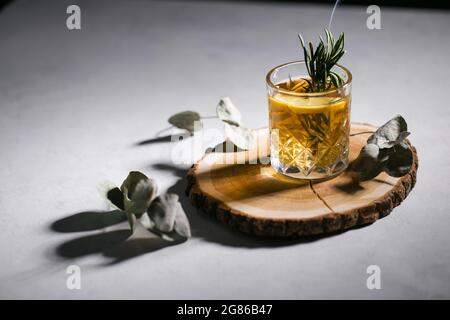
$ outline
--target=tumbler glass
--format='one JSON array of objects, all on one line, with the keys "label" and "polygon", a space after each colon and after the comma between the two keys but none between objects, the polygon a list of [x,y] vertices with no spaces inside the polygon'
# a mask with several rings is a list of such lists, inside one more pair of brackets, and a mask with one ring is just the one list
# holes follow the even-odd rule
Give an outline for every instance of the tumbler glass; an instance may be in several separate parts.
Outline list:
[{"label": "tumbler glass", "polygon": [[352,75],[347,69],[339,65],[334,66],[332,70],[341,76],[344,85],[324,92],[306,92],[307,81],[303,79],[309,79],[306,66],[304,61],[295,61],[275,67],[268,73],[266,79],[269,104],[269,120],[271,151],[271,165],[276,171],[288,176],[295,178],[312,180],[329,178],[339,174],[347,168],[348,164],[350,120],[351,88]]}]

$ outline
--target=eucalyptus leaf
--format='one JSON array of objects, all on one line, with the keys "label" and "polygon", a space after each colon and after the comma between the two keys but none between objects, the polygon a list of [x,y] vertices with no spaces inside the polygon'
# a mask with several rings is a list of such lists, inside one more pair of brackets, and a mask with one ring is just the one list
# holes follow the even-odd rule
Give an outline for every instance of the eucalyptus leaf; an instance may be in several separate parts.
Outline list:
[{"label": "eucalyptus leaf", "polygon": [[181,206],[178,195],[170,193],[167,193],[156,198],[150,206],[147,212],[150,219],[153,223],[156,230],[165,234],[170,237],[174,232],[180,236],[186,238],[190,237],[190,227],[188,219]]},{"label": "eucalyptus leaf", "polygon": [[174,226],[174,231],[179,235],[185,238],[189,238],[191,237],[190,224],[188,219],[180,203],[179,202],[175,205],[178,207],[176,211],[176,214]]},{"label": "eucalyptus leaf", "polygon": [[393,153],[389,157],[384,166],[383,170],[391,176],[396,177],[400,177],[408,173],[411,168],[413,161],[413,157],[412,152],[408,145],[403,142],[393,147]]},{"label": "eucalyptus leaf", "polygon": [[352,163],[351,170],[354,176],[355,180],[362,181],[370,180],[378,175],[382,170],[383,164],[379,160],[380,150],[378,146],[374,144],[366,144],[362,149],[359,155],[356,160]]},{"label": "eucalyptus leaf", "polygon": [[131,171],[123,182],[120,189],[125,193],[125,189],[128,190],[126,194],[128,198],[131,198],[131,196],[138,183],[143,180],[148,180],[149,178],[144,174],[138,171]]},{"label": "eucalyptus leaf", "polygon": [[126,212],[135,214],[139,217],[145,212],[146,212],[151,202],[154,198],[157,191],[157,187],[155,182],[142,173],[135,171],[131,171],[128,176],[123,183],[121,187],[122,192],[124,196],[124,208]]},{"label": "eucalyptus leaf", "polygon": [[199,113],[192,111],[186,111],[175,114],[168,119],[168,122],[172,125],[178,128],[187,130],[191,133],[202,128],[202,124],[200,120],[201,118]]},{"label": "eucalyptus leaf", "polygon": [[150,219],[152,220],[158,230],[162,232],[171,232],[174,226],[177,208],[176,203],[178,203],[179,198],[177,194],[168,193],[159,196],[153,201],[147,211]]},{"label": "eucalyptus leaf", "polygon": [[116,187],[109,190],[106,195],[108,200],[115,206],[119,209],[121,210],[125,210],[124,201],[124,196],[121,190],[117,187]]},{"label": "eucalyptus leaf", "polygon": [[224,122],[230,125],[236,126],[240,126],[241,124],[242,116],[240,112],[235,105],[234,105],[229,97],[223,97],[219,102],[216,108],[216,112],[218,117]]},{"label": "eucalyptus leaf", "polygon": [[113,183],[109,181],[103,181],[98,184],[98,190],[101,196],[107,200],[116,208],[121,209],[119,210],[124,210],[123,195],[120,189]]},{"label": "eucalyptus leaf", "polygon": [[384,138],[379,138],[378,143],[379,147],[383,149],[388,148],[394,147],[394,146],[399,144],[406,138],[410,135],[410,132],[404,131],[405,132],[401,132],[396,140],[391,141],[387,140],[382,139]]},{"label": "eucalyptus leaf", "polygon": [[403,141],[409,134],[407,131],[407,123],[401,115],[398,115],[377,129],[375,133],[368,138],[367,143],[373,144],[377,145],[380,149],[390,148],[399,143]]},{"label": "eucalyptus leaf", "polygon": [[191,235],[189,221],[179,201],[178,195],[170,193],[164,194],[155,198],[157,191],[157,187],[155,182],[144,174],[137,171],[132,171],[123,182],[120,189],[110,182],[105,182],[99,185],[99,192],[120,209],[124,211],[131,230],[133,233],[137,224],[140,224],[146,229],[150,231],[164,239],[172,241],[189,238]]},{"label": "eucalyptus leaf", "polygon": [[[135,214],[139,217],[144,213],[145,213],[148,208],[149,207],[154,195],[154,188],[150,182],[150,180],[143,180],[138,183],[135,190],[131,196],[131,199],[126,196],[124,198],[124,203],[125,211]],[[127,193],[127,189],[125,187],[125,194]]]},{"label": "eucalyptus leaf", "polygon": [[375,177],[383,171],[394,177],[400,177],[408,173],[413,162],[413,157],[412,152],[408,144],[404,142],[405,138],[410,134],[407,130],[407,124],[402,116],[398,115],[382,126],[373,134],[368,138],[367,143],[362,149],[358,157],[351,165],[351,171],[355,180],[362,181],[369,180]]},{"label": "eucalyptus leaf", "polygon": [[228,139],[235,145],[239,148],[245,150],[253,149],[256,145],[256,138],[255,131],[244,127],[240,126],[229,125],[228,123],[224,123],[225,127],[225,133]]}]

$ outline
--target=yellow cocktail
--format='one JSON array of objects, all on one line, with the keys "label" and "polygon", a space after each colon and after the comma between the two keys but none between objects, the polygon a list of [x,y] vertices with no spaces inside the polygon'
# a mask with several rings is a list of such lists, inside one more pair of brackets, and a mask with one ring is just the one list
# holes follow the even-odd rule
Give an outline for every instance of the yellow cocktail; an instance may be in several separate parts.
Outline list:
[{"label": "yellow cocktail", "polygon": [[[292,79],[289,73],[288,80],[275,83],[268,83],[269,103],[269,117],[271,141],[271,163],[275,170],[292,177],[308,179],[319,179],[333,176],[343,171],[348,165],[349,134],[350,126],[350,82],[342,88],[331,87],[328,91],[321,93],[306,93],[307,82],[301,78]],[[268,77],[273,75],[273,69]]]}]

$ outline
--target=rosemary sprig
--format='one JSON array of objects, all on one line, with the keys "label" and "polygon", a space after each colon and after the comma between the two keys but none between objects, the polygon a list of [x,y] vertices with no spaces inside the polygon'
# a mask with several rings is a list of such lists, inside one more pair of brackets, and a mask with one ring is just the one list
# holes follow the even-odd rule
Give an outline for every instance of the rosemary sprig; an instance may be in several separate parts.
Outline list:
[{"label": "rosemary sprig", "polygon": [[308,83],[308,87],[306,90],[309,92],[321,92],[329,90],[332,86],[338,88],[342,85],[344,81],[340,75],[331,70],[334,66],[345,53],[344,46],[344,33],[341,33],[336,42],[331,32],[325,29],[326,41],[320,36],[320,42],[315,51],[312,42],[308,42],[308,48],[306,45],[300,33],[298,35],[303,51],[306,66],[310,79],[303,79]]}]

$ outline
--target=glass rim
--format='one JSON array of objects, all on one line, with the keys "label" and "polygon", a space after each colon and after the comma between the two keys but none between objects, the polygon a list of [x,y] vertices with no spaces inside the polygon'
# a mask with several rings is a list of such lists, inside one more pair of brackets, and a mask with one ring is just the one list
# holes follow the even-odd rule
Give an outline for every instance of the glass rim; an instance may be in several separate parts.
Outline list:
[{"label": "glass rim", "polygon": [[337,64],[335,66],[341,69],[347,75],[347,79],[343,85],[335,89],[330,90],[321,92],[303,93],[296,92],[284,89],[278,87],[271,81],[271,77],[273,73],[281,69],[290,65],[297,64],[304,64],[306,65],[304,60],[296,60],[298,61],[293,61],[282,64],[277,66],[273,68],[267,73],[266,78],[266,82],[268,86],[282,93],[289,95],[304,97],[309,97],[327,95],[345,89],[351,85],[352,79],[352,75],[350,71],[346,68],[341,65]]}]

